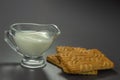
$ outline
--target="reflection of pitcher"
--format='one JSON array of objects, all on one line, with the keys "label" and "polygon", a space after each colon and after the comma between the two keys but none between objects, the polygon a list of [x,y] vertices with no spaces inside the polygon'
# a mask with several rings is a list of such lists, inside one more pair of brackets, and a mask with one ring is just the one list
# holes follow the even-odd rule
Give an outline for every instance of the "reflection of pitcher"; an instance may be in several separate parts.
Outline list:
[{"label": "reflection of pitcher", "polygon": [[48,49],[55,39],[60,33],[60,31],[56,25],[50,24],[43,24],[27,23],[18,23],[11,25],[11,26],[9,31],[5,31],[5,40],[9,45],[9,46],[24,57],[21,63],[24,67],[33,68],[37,68],[45,66],[45,62],[42,56],[43,53]]}]

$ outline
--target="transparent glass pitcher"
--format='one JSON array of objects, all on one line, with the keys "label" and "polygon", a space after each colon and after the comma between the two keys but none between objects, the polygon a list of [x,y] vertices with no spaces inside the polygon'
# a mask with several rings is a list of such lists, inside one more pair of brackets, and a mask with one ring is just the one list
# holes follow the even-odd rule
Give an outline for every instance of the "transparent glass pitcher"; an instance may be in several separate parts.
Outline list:
[{"label": "transparent glass pitcher", "polygon": [[21,62],[21,65],[25,67],[32,68],[38,68],[46,66],[45,61],[42,54],[46,51],[58,36],[61,33],[59,29],[56,25],[52,24],[44,24],[28,23],[16,23],[10,26],[10,30],[6,30],[5,33],[5,40],[11,48],[21,55],[23,56],[23,58]]}]

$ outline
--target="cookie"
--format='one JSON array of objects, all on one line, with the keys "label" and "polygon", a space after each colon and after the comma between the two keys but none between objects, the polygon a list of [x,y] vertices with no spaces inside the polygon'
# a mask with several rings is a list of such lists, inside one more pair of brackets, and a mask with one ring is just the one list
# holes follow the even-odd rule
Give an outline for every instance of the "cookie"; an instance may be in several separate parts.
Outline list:
[{"label": "cookie", "polygon": [[74,50],[74,48],[69,46],[57,46],[56,49],[57,53],[64,52],[65,51],[69,51]]},{"label": "cookie", "polygon": [[[113,68],[114,66],[113,62],[106,57],[105,58],[105,54],[104,56],[100,51],[98,52],[96,52],[96,49],[92,49],[90,52],[90,49],[88,54],[85,53],[85,55],[82,55],[73,51],[71,52],[72,51],[60,53],[58,57],[61,61],[67,68],[68,70],[73,71],[85,72],[90,71],[96,70],[109,69]],[[93,53],[94,52],[96,53]]]},{"label": "cookie", "polygon": [[56,48],[56,52],[58,53],[51,55],[50,54],[47,58],[47,60],[52,63],[61,68],[65,73],[72,74],[77,74],[92,75],[96,75],[98,71],[99,70],[110,69],[114,68],[114,63],[101,52],[100,50],[96,49],[89,49],[77,47],[63,46],[57,46]]},{"label": "cookie", "polygon": [[57,57],[57,54],[53,54],[55,55],[51,55],[47,56],[47,61],[63,69],[64,72],[68,74],[76,74],[89,75],[97,75],[97,70],[93,71],[84,72],[80,73],[82,72],[75,72],[71,71],[71,72],[67,69]]},{"label": "cookie", "polygon": [[56,49],[57,53],[63,53],[63,55],[65,51],[65,53],[69,53],[70,56],[72,52],[73,53],[75,54],[73,55],[82,55],[80,56],[84,55],[85,57],[85,55],[89,56],[87,55],[94,56],[100,57],[105,55],[101,53],[102,52],[97,49],[89,49],[77,47],[63,46],[58,46]]},{"label": "cookie", "polygon": [[61,67],[60,63],[61,65],[61,63],[59,59],[58,59],[56,55],[58,54],[53,54],[55,55],[51,55],[47,56],[47,61],[50,62],[55,65],[59,67]]}]

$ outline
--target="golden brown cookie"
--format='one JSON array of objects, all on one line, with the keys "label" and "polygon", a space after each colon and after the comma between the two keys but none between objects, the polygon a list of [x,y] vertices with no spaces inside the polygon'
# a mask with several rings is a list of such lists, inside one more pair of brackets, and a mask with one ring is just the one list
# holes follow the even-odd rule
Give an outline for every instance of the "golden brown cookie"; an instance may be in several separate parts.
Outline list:
[{"label": "golden brown cookie", "polygon": [[103,54],[100,50],[96,49],[89,49],[77,47],[63,46],[60,46],[56,47],[56,50],[57,54],[54,54],[47,57],[47,60],[52,63],[60,67],[65,73],[74,74],[80,74],[95,75],[97,74],[97,70],[110,69],[114,68],[114,63]]},{"label": "golden brown cookie", "polygon": [[97,75],[97,70],[93,71],[84,72],[80,73],[82,72],[75,72],[71,71],[73,72],[68,71],[68,69],[61,63],[59,59],[58,59],[56,54],[52,55],[50,55],[47,57],[47,61],[50,62],[55,65],[63,69],[64,72],[70,74],[76,74],[89,75]]},{"label": "golden brown cookie", "polygon": [[61,52],[74,50],[74,48],[69,46],[57,46],[56,49],[57,53]]},{"label": "golden brown cookie", "polygon": [[[73,51],[71,52],[72,51],[68,52],[60,53],[58,57],[64,65],[65,67],[66,65],[67,69],[74,72],[75,71],[84,72],[96,70],[109,69],[113,68],[114,66],[113,62],[111,61],[106,57],[99,51],[97,50],[99,52],[96,52],[96,48],[94,51],[92,48],[92,51],[89,50],[90,53],[86,54],[88,55],[80,55],[82,54],[78,55],[79,53],[78,54]],[[94,52],[96,53],[93,53]]]},{"label": "golden brown cookie", "polygon": [[59,67],[61,67],[60,63],[61,65],[61,63],[59,59],[58,59],[56,55],[58,54],[53,54],[55,55],[51,55],[47,56],[47,61],[50,62],[55,65]]},{"label": "golden brown cookie", "polygon": [[81,55],[86,56],[84,55],[91,56],[95,56],[93,57],[97,56],[95,57],[101,57],[105,55],[103,54],[102,53],[102,52],[97,49],[89,49],[77,47],[63,46],[58,46],[56,49],[57,53],[62,53],[62,54],[66,53],[70,53],[67,55],[72,55],[70,54],[74,55],[72,54],[77,55],[81,56],[79,55],[83,56]]}]

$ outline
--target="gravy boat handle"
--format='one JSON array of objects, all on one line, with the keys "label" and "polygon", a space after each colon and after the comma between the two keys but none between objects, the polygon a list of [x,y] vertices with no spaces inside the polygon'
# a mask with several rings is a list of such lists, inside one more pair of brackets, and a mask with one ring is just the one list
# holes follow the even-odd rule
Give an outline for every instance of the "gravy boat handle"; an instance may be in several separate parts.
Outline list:
[{"label": "gravy boat handle", "polygon": [[15,51],[17,51],[14,40],[13,41],[13,36],[11,35],[9,30],[7,30],[3,33],[5,33],[4,38],[5,42]]}]

